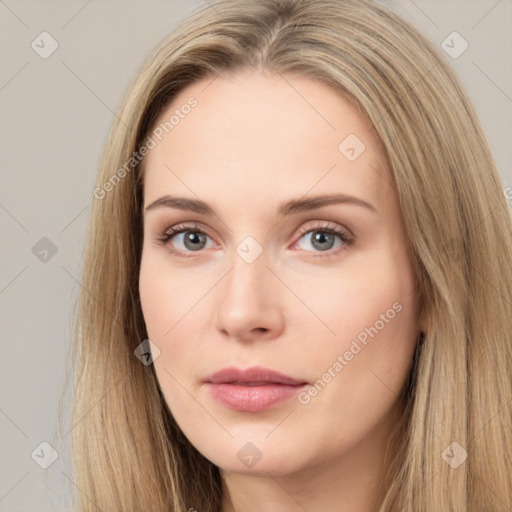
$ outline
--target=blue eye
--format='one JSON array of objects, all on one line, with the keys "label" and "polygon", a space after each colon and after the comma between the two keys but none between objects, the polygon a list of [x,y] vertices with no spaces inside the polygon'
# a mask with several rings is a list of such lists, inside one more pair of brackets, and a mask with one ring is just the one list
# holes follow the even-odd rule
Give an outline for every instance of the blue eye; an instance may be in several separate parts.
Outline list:
[{"label": "blue eye", "polygon": [[211,243],[207,246],[210,237],[202,230],[195,226],[179,225],[168,229],[160,236],[159,241],[164,244],[168,244],[172,241],[178,252],[197,252],[202,250],[202,249],[211,247]]},{"label": "blue eye", "polygon": [[[311,251],[308,247],[312,247],[313,252],[330,253],[341,247],[345,248],[352,244],[352,238],[345,232],[331,225],[325,225],[302,231],[302,235],[297,244],[302,250]],[[305,244],[301,243],[301,241],[305,241]]]},{"label": "blue eye", "polygon": [[[335,245],[337,236],[338,240],[338,246],[341,245],[340,237],[338,235],[324,231],[318,230],[314,230],[316,231],[311,231],[302,237],[301,240],[307,240],[311,245],[311,246],[320,251],[325,251],[333,249]],[[304,249],[304,245],[300,248]]]},{"label": "blue eye", "polygon": [[[296,243],[299,249],[309,252],[316,253],[314,257],[332,256],[345,249],[353,243],[353,236],[331,224],[315,226],[314,228],[302,229],[300,238]],[[201,229],[199,225],[191,225],[182,224],[166,229],[158,238],[157,243],[164,245],[173,245],[171,250],[174,256],[185,258],[193,257],[194,253],[198,253],[205,249],[211,248],[214,244],[211,238]]]}]

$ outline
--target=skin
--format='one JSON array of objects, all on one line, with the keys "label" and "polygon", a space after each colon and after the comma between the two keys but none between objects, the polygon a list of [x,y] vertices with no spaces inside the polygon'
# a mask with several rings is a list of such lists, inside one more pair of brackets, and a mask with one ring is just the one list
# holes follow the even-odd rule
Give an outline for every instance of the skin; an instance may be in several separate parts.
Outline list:
[{"label": "skin", "polygon": [[[205,201],[216,213],[212,215],[163,206],[144,211],[144,239],[140,275],[140,298],[149,337],[161,352],[153,363],[164,397],[177,423],[194,446],[221,469],[224,480],[223,512],[322,510],[361,512],[376,511],[383,494],[387,443],[400,411],[396,402],[408,375],[420,326],[414,270],[407,250],[407,237],[390,169],[372,125],[338,92],[324,84],[303,77],[277,76],[255,71],[241,71],[216,78],[207,78],[186,87],[162,113],[157,125],[194,95],[199,104],[145,157],[144,208],[166,194]],[[331,380],[305,404],[292,397],[262,412],[242,412],[227,408],[210,395],[202,380],[228,365],[244,368],[260,364],[313,385],[330,368]],[[284,201],[334,193],[353,195],[373,205],[376,211],[353,203],[332,204],[284,216],[278,214],[278,206]],[[332,368],[360,333],[383,317],[388,320],[340,370]],[[208,236],[186,246],[183,233],[161,245],[158,238],[172,226],[193,222]],[[335,235],[332,246],[315,244],[311,234],[327,224],[353,237],[350,246]],[[350,134],[355,134],[367,148],[352,162],[337,147]],[[250,235],[263,252],[250,264],[235,249]],[[262,457],[250,467],[236,456],[250,441]],[[241,245],[253,255],[257,246]],[[392,305],[400,309],[390,320]]]}]

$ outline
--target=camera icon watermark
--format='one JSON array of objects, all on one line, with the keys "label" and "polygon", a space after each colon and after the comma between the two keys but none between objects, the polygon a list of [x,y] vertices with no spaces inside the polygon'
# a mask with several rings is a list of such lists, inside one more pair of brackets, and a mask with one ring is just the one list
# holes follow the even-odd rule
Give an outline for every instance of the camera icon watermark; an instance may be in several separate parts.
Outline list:
[{"label": "camera icon watermark", "polygon": [[59,454],[48,442],[44,441],[39,444],[33,451],[31,454],[31,457],[37,465],[38,464],[43,470],[48,468],[59,458]]},{"label": "camera icon watermark", "polygon": [[32,248],[32,253],[43,263],[47,263],[57,252],[57,247],[50,239],[46,237],[42,237]]},{"label": "camera icon watermark", "polygon": [[338,149],[349,161],[353,162],[365,151],[366,147],[364,143],[354,134],[350,134],[338,145]]},{"label": "camera icon watermark", "polygon": [[456,442],[452,442],[442,453],[441,455],[444,461],[448,463],[454,470],[464,463],[468,456],[467,452],[460,444]]},{"label": "camera icon watermark", "polygon": [[446,254],[450,261],[455,262],[459,260],[464,254],[464,249],[463,240],[458,237],[452,237],[447,243],[443,245]]},{"label": "camera icon watermark", "polygon": [[245,237],[236,248],[236,252],[242,259],[248,263],[252,263],[262,254],[263,250],[262,246],[251,236]]},{"label": "camera icon watermark", "polygon": [[238,459],[246,466],[251,469],[262,457],[262,453],[252,442],[248,442],[238,451],[237,455]]},{"label": "camera icon watermark", "polygon": [[43,59],[47,59],[58,49],[59,45],[57,41],[47,32],[43,31],[32,41],[31,46],[34,51]]},{"label": "camera icon watermark", "polygon": [[151,365],[160,355],[160,350],[150,339],[146,339],[140,343],[134,351],[135,356],[146,366]]},{"label": "camera icon watermark", "polygon": [[441,42],[441,47],[452,59],[456,59],[460,57],[469,47],[469,43],[462,37],[460,33],[453,31]]}]

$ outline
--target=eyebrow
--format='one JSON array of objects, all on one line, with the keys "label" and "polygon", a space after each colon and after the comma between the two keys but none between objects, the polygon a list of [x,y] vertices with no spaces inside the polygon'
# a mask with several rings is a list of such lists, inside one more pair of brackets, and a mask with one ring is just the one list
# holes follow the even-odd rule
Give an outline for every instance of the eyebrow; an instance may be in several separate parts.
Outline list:
[{"label": "eyebrow", "polygon": [[[349,204],[363,207],[368,209],[373,212],[378,214],[377,209],[371,204],[359,198],[344,194],[330,194],[328,195],[320,195],[307,198],[293,199],[283,202],[278,209],[279,216],[287,216],[335,204]],[[206,215],[216,215],[214,209],[205,202],[200,200],[166,195],[145,206],[145,211],[149,211],[161,207],[174,208],[184,210]]]}]

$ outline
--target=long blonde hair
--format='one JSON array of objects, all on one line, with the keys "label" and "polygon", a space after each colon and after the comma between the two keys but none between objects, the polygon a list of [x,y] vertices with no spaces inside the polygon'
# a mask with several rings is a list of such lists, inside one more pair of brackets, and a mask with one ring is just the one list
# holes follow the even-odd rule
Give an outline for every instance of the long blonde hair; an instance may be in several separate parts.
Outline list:
[{"label": "long blonde hair", "polygon": [[[103,152],[93,199],[78,308],[74,328],[75,382],[72,436],[78,511],[183,511],[219,512],[222,492],[220,471],[191,445],[170,415],[152,367],[143,365],[134,355],[134,350],[147,337],[138,294],[138,278],[142,244],[142,182],[139,150],[151,132],[157,117],[179,91],[200,78],[243,69],[257,69],[279,74],[299,75],[328,84],[345,96],[373,125],[382,142],[394,176],[394,183],[411,243],[411,255],[418,278],[422,309],[428,325],[412,369],[405,396],[407,414],[389,488],[379,512],[486,511],[512,511],[512,296],[512,221],[497,170],[473,107],[454,72],[436,47],[392,11],[368,0],[219,0],[195,13],[153,51],[127,91]],[[456,467],[448,462],[455,456],[461,461],[467,451],[467,459]]]}]

